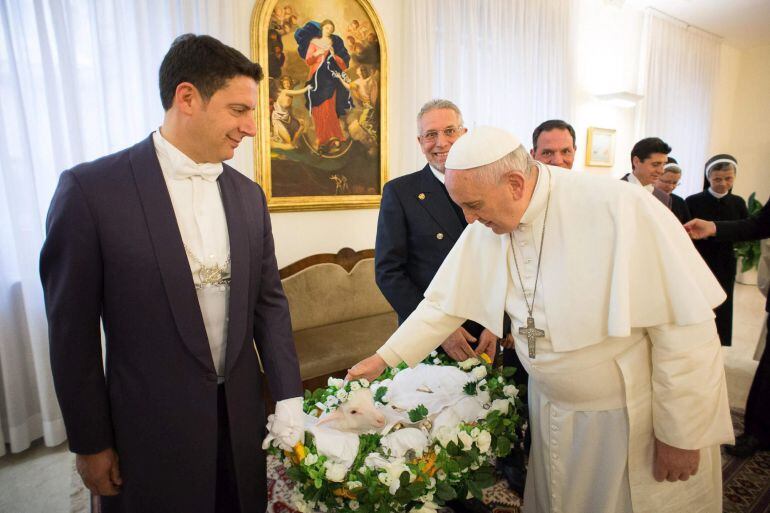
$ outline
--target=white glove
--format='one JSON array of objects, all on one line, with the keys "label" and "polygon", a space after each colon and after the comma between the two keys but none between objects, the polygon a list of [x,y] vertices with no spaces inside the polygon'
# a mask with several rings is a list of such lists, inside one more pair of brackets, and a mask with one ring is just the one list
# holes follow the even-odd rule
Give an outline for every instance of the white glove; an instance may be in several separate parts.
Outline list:
[{"label": "white glove", "polygon": [[297,443],[303,440],[304,436],[304,426],[303,401],[302,397],[296,397],[276,402],[275,414],[271,414],[268,418],[267,429],[268,427],[268,434],[263,443],[263,449],[267,448],[272,440],[276,440],[278,446],[283,450],[291,451]]}]

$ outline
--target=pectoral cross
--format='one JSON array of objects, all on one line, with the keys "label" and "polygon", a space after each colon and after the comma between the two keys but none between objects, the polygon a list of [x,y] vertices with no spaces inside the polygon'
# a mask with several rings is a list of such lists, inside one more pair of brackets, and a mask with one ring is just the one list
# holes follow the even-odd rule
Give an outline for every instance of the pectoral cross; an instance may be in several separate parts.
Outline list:
[{"label": "pectoral cross", "polygon": [[530,315],[527,319],[527,323],[526,327],[523,326],[519,328],[519,334],[527,336],[529,357],[535,360],[536,346],[536,338],[540,338],[545,337],[545,332],[535,326],[535,320]]}]

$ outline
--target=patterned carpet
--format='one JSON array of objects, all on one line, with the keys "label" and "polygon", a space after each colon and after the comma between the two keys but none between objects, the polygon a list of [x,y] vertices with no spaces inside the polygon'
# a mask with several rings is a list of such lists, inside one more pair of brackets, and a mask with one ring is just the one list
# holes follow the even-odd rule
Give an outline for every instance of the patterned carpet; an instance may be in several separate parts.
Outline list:
[{"label": "patterned carpet", "polygon": [[[753,457],[746,459],[733,458],[722,449],[723,485],[723,513],[770,513],[770,452],[758,452]],[[743,433],[743,412],[739,410],[732,410],[732,417],[733,423],[736,434]]]}]

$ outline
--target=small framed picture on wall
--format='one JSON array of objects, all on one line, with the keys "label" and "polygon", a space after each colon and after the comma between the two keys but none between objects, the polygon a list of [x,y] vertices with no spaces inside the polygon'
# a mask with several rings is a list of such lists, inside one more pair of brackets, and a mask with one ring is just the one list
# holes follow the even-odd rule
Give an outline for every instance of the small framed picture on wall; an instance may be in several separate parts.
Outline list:
[{"label": "small framed picture on wall", "polygon": [[604,167],[611,167],[614,163],[615,141],[616,130],[612,129],[593,127],[589,127],[587,131],[586,156],[585,166]]}]

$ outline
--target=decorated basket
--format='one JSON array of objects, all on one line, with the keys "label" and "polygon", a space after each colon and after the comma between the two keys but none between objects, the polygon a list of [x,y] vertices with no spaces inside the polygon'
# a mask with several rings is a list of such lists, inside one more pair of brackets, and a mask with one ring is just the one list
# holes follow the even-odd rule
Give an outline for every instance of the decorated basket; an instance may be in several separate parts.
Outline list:
[{"label": "decorated basket", "polygon": [[494,458],[506,456],[517,441],[521,425],[519,391],[511,380],[515,368],[494,367],[486,354],[459,363],[435,352],[412,370],[404,365],[389,369],[373,382],[359,380],[346,383],[342,379],[329,378],[328,387],[305,392],[304,409],[306,415],[304,443],[297,444],[292,451],[281,451],[273,441],[269,449],[286,467],[286,474],[293,482],[292,503],[299,512],[424,513],[434,512],[447,501],[457,498],[482,497],[482,490],[495,483]]}]

